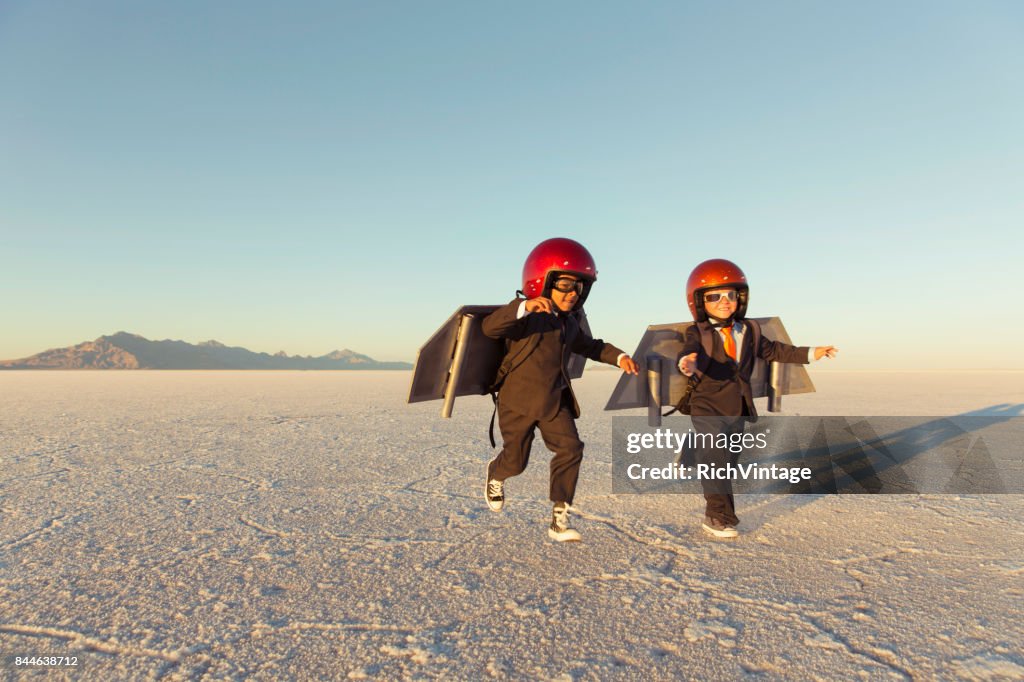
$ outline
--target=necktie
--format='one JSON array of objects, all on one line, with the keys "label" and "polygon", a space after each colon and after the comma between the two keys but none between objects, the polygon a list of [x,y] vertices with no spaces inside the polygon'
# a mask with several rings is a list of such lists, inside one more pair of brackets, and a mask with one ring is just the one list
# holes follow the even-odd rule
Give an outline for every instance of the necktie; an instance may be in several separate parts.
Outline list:
[{"label": "necktie", "polygon": [[731,359],[736,360],[736,349],[735,342],[732,335],[732,325],[721,328],[724,333],[723,338],[726,353]]}]

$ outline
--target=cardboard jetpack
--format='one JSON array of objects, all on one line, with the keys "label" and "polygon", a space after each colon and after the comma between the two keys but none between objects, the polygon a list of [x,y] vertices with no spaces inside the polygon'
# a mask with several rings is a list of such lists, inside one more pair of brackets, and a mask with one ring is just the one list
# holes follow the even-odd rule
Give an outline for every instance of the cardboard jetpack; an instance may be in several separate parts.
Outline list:
[{"label": "cardboard jetpack", "polygon": [[[688,378],[679,371],[677,363],[682,352],[685,331],[693,322],[650,325],[632,356],[639,369],[638,375],[622,374],[604,410],[648,408],[648,421],[651,426],[660,426],[663,407],[671,408],[677,405],[685,390]],[[768,363],[758,357],[751,379],[753,398],[769,397],[768,411],[774,412],[781,411],[781,396],[814,392],[815,388],[803,365],[776,362]],[[759,323],[764,338],[791,344],[791,340],[779,317],[752,318]]]},{"label": "cardboard jetpack", "polygon": [[[506,352],[505,341],[492,339],[482,334],[481,323],[485,317],[502,306],[494,305],[467,305],[457,309],[420,349],[416,359],[408,401],[412,403],[433,400],[444,400],[441,417],[450,419],[455,398],[460,396],[488,394]],[[582,374],[587,358],[575,353],[571,355],[568,369],[570,379],[578,379]],[[575,312],[581,328],[589,335],[590,331],[584,311]]]}]

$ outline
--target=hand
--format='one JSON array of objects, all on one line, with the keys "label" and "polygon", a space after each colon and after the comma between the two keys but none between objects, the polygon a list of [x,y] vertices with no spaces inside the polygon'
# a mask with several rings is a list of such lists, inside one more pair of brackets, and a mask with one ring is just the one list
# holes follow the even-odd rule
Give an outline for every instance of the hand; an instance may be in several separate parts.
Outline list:
[{"label": "hand", "polygon": [[696,371],[697,367],[697,353],[692,353],[683,357],[680,362],[680,368],[683,374],[688,377],[693,375]]},{"label": "hand", "polygon": [[525,308],[528,313],[541,312],[550,313],[554,313],[554,302],[549,298],[543,296],[527,300],[525,304]]},{"label": "hand", "polygon": [[624,355],[619,362],[618,365],[622,370],[628,374],[638,375],[638,366],[628,355]]},{"label": "hand", "polygon": [[830,359],[835,357],[840,350],[832,346],[821,346],[819,347],[815,347],[814,352],[814,359],[819,361],[822,357],[826,357]]}]

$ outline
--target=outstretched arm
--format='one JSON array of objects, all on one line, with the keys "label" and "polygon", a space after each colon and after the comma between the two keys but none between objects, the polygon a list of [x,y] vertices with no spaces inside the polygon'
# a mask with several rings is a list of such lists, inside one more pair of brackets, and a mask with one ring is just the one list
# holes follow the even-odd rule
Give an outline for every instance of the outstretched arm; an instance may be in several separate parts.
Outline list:
[{"label": "outstretched arm", "polygon": [[830,359],[835,357],[839,349],[833,346],[803,347],[797,347],[780,342],[768,340],[762,336],[759,356],[769,362],[775,361],[779,362],[806,364],[826,357]]},{"label": "outstretched arm", "polygon": [[572,345],[572,351],[594,360],[617,366],[627,373],[634,374],[638,373],[637,365],[628,354],[613,345],[602,340],[592,338],[581,328]]},{"label": "outstretched arm", "polygon": [[830,345],[828,346],[821,346],[812,348],[814,360],[819,360],[825,357],[832,359],[839,353],[839,349]]},{"label": "outstretched arm", "polygon": [[811,349],[805,346],[797,347],[782,342],[769,340],[762,335],[760,339],[760,347],[757,355],[768,362],[774,362],[806,364],[812,361]]}]

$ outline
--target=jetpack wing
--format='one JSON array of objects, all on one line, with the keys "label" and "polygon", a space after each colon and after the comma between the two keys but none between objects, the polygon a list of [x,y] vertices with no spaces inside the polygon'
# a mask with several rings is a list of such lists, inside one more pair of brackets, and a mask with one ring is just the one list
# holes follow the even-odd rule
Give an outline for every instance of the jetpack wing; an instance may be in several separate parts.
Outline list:
[{"label": "jetpack wing", "polygon": [[[694,323],[682,322],[649,326],[632,357],[637,362],[640,372],[636,375],[622,374],[604,410],[617,410],[648,407],[652,423],[656,410],[660,420],[660,409],[662,405],[673,406],[678,403],[685,390],[687,379],[678,369],[677,363],[682,351],[685,330]],[[757,359],[751,379],[753,398],[769,396],[769,411],[780,411],[782,395],[809,393],[816,391],[809,375],[803,365],[771,363],[771,368],[763,359]],[[765,338],[791,344],[791,340],[779,317],[752,318],[759,323]]]},{"label": "jetpack wing", "polygon": [[[442,417],[450,418],[455,399],[459,396],[487,394],[496,376],[505,353],[505,341],[488,338],[483,333],[481,327],[482,319],[502,306],[492,305],[467,305],[457,309],[420,349],[417,355],[408,401],[410,403],[443,399]],[[572,353],[568,367],[571,380],[582,376],[587,357]],[[581,328],[590,335],[585,313],[581,310],[577,313]]]}]

